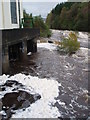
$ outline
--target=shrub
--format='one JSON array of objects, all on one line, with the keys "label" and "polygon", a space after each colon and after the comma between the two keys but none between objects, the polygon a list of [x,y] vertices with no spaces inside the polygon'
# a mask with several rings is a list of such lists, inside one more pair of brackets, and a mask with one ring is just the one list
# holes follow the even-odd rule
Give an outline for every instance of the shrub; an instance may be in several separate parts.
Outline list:
[{"label": "shrub", "polygon": [[51,35],[51,31],[47,25],[48,24],[44,23],[43,18],[42,20],[41,16],[36,16],[36,18],[35,16],[33,20],[34,22],[34,27],[36,28],[40,28],[40,36],[43,37],[50,37]]},{"label": "shrub", "polygon": [[43,37],[50,37],[52,33],[51,32],[51,31],[46,23],[44,22],[42,17],[41,16],[37,16],[33,17],[32,14],[30,14],[26,13],[25,9],[23,12],[24,16],[24,23],[23,20],[20,26],[22,26],[22,23],[24,27],[27,28],[34,28],[32,27],[37,28],[41,29],[40,30],[40,36]]},{"label": "shrub", "polygon": [[69,55],[70,55],[76,52],[80,47],[80,42],[77,41],[77,37],[76,34],[71,32],[72,33],[70,33],[68,38],[64,38],[62,42],[61,41],[61,46],[59,46],[59,51],[65,53],[69,53]]}]

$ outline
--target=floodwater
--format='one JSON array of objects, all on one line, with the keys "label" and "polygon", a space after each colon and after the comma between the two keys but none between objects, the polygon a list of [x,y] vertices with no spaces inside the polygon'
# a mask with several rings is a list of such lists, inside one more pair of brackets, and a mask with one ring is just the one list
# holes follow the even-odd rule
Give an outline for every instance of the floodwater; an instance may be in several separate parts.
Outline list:
[{"label": "floodwater", "polygon": [[60,83],[61,83],[62,86],[59,87],[59,95],[56,99],[56,103],[53,105],[57,107],[61,115],[59,118],[83,118],[87,119],[89,116],[88,102],[89,98],[88,87],[88,74],[90,71],[88,67],[88,33],[84,33],[80,32],[78,34],[78,39],[80,42],[80,46],[81,44],[80,50],[71,56],[66,55],[62,55],[57,51],[57,47],[56,46],[61,40],[63,36],[67,36],[69,32],[70,31],[61,31],[53,30],[52,33],[53,33],[51,38],[40,38],[38,41],[38,49],[37,53],[33,53],[28,55],[27,58],[27,60],[23,62],[19,61],[14,61],[10,63],[11,68],[10,69],[9,74],[12,75],[19,73],[25,74],[26,75],[37,76],[37,77],[42,79],[43,78],[52,79],[52,78]]}]

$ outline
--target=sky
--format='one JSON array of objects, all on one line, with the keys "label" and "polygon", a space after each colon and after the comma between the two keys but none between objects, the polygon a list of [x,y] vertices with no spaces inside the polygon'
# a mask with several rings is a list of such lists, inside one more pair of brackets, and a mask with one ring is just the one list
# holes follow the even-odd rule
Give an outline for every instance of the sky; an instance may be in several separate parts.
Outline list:
[{"label": "sky", "polygon": [[[66,1],[67,0],[43,0],[43,2],[40,0],[33,0],[33,3],[32,0],[25,0],[27,1],[23,0],[23,7],[26,11],[28,13],[32,13],[33,16],[41,15],[43,18],[46,18],[47,14],[50,13],[51,10],[59,3]],[[53,1],[53,2],[52,3],[52,1]]]}]

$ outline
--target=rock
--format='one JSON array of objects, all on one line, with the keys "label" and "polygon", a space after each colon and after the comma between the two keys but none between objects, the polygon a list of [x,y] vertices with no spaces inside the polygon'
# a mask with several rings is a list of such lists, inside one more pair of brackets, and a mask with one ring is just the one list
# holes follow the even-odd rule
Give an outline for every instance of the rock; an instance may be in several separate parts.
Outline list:
[{"label": "rock", "polygon": [[5,94],[3,98],[2,97],[2,102],[3,106],[6,106],[2,109],[7,110],[8,106],[10,110],[11,107],[14,111],[15,110],[25,108],[31,106],[29,105],[35,102],[35,101],[41,98],[42,97],[38,94],[33,95],[28,93],[29,92],[23,91],[19,90],[21,91],[9,93]]},{"label": "rock", "polygon": [[48,40],[48,43],[53,43],[53,41]]},{"label": "rock", "polygon": [[22,84],[17,82],[18,81],[12,80],[7,80],[5,84],[2,86],[12,87],[14,85],[18,85],[22,86]]},{"label": "rock", "polygon": [[[24,91],[25,87],[24,89],[25,86],[20,83],[16,82],[18,81],[12,80],[7,80],[5,84],[0,86],[1,90],[2,88],[4,92],[8,86],[9,90],[10,88],[12,92],[8,93],[5,94],[4,97],[1,98],[0,101],[2,104],[2,110],[5,111],[6,115],[2,115],[3,120],[4,119],[8,119],[11,118],[12,114],[14,114],[14,110],[23,109],[24,109],[24,110],[28,107],[33,103],[42,97],[40,95],[35,93],[36,94],[31,94],[28,92]],[[21,88],[23,90],[18,90]]]}]

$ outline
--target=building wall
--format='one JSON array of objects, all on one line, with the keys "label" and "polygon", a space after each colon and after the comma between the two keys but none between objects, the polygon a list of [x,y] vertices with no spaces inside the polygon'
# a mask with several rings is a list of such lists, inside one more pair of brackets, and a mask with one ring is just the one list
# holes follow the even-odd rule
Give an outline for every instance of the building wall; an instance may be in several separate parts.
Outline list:
[{"label": "building wall", "polygon": [[[16,0],[17,16],[17,24],[12,24],[11,19],[11,11],[10,4],[10,0],[5,1],[7,0],[1,0],[0,5],[0,29],[8,29],[19,28],[19,18],[18,5],[18,0]],[[20,0],[20,17],[23,18],[23,11],[22,4],[22,0]]]},{"label": "building wall", "polygon": [[2,8],[2,2],[0,0],[0,27],[2,30],[3,26],[3,21]]},{"label": "building wall", "polygon": [[20,0],[20,13],[21,11],[20,15],[21,13],[21,18],[23,18],[23,5],[22,0]]},{"label": "building wall", "polygon": [[11,28],[11,22],[10,9],[10,4],[9,0],[6,1],[8,2],[3,2],[2,4],[2,8],[3,12],[2,10],[3,18],[3,24],[4,22],[3,28],[7,29]]}]

